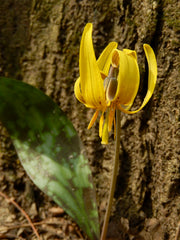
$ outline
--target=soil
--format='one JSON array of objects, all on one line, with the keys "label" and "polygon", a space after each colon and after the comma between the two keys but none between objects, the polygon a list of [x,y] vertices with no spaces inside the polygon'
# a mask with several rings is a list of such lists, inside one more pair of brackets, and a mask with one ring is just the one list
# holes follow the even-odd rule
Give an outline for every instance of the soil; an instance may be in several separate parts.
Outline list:
[{"label": "soil", "polygon": [[[127,0],[93,1],[79,0],[43,0],[5,0],[0,0],[0,75],[21,80],[35,86],[43,91],[56,102],[72,121],[84,144],[92,170],[94,180],[97,191],[97,197],[101,226],[103,221],[108,195],[114,152],[114,146],[113,133],[107,146],[102,145],[98,135],[98,121],[91,130],[86,130],[94,111],[87,109],[75,99],[73,91],[74,83],[78,76],[78,65],[79,45],[84,26],[88,22],[93,22],[93,41],[96,55],[97,57],[110,41],[117,41],[120,49],[127,48],[136,50],[141,74],[141,82],[139,94],[135,103],[135,109],[139,106],[145,95],[147,87],[147,69],[142,44],[146,43],[150,44],[154,50],[157,57],[158,69],[158,78],[154,96],[145,108],[139,113],[132,116],[121,114],[121,127],[120,164],[112,214],[110,221],[107,239],[125,240],[175,240],[180,239],[177,235],[180,219],[180,167],[179,150],[180,142],[179,119],[180,99],[179,76],[180,2],[176,0]],[[84,234],[65,212],[35,186],[26,174],[21,165],[10,138],[5,128],[0,124],[0,192],[4,193],[7,197],[0,196],[0,239],[37,239],[34,232],[21,212],[9,201],[12,199],[29,215],[42,239],[62,239],[66,240],[75,239],[86,239]]]}]

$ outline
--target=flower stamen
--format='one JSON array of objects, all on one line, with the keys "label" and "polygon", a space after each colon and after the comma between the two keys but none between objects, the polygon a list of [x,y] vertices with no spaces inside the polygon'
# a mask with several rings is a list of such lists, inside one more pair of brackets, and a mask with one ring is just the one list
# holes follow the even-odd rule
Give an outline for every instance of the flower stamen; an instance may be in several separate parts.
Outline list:
[{"label": "flower stamen", "polygon": [[102,112],[99,123],[99,135],[100,139],[102,136],[103,128],[104,116],[104,112]]},{"label": "flower stamen", "polygon": [[108,136],[109,134],[108,129],[109,115],[109,108],[108,108],[106,113],[105,120],[101,129],[102,129],[102,139],[101,143],[103,144],[107,144],[108,142]]},{"label": "flower stamen", "polygon": [[115,108],[114,104],[111,104],[110,109],[109,117],[108,128],[109,133],[110,132],[112,128],[113,121],[115,117]]},{"label": "flower stamen", "polygon": [[98,116],[99,111],[97,109],[96,111],[91,119],[90,124],[89,122],[88,129],[90,129],[92,127]]}]

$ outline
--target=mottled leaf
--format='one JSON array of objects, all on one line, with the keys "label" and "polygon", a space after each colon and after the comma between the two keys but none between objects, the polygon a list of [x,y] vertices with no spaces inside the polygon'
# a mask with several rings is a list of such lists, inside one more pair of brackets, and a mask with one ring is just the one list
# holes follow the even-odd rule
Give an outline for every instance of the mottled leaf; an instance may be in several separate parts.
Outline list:
[{"label": "mottled leaf", "polygon": [[71,216],[88,236],[92,240],[99,239],[99,229],[98,216],[95,197],[95,193],[92,181],[91,171],[89,166],[88,161],[83,152],[83,147],[77,134],[71,123],[57,105],[47,96],[39,90],[29,85],[19,81],[5,78],[0,78],[0,120],[7,129],[11,136],[19,157],[24,168],[35,184],[48,195]]}]

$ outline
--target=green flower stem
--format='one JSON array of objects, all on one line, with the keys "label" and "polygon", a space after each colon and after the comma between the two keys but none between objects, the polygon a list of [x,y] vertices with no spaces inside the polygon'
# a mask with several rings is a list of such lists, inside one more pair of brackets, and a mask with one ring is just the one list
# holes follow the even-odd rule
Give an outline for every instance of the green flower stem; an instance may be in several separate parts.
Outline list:
[{"label": "green flower stem", "polygon": [[110,191],[107,208],[106,212],[103,226],[100,240],[105,240],[106,238],[107,231],[108,227],[109,220],[112,206],[113,199],[116,185],[117,176],[119,168],[119,156],[120,138],[120,132],[121,128],[120,119],[120,110],[116,110],[116,133],[115,150],[115,155],[114,164],[113,173],[111,181]]}]

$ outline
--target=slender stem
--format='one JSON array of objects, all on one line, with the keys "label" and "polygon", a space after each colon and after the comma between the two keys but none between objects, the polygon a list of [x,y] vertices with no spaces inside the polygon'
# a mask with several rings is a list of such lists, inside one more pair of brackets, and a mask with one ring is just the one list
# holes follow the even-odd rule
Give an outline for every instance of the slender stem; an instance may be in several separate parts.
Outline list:
[{"label": "slender stem", "polygon": [[118,170],[119,162],[119,156],[120,138],[120,128],[121,130],[120,121],[120,111],[118,110],[116,110],[116,132],[115,149],[115,157],[114,162],[113,173],[111,181],[110,192],[109,196],[108,203],[107,207],[104,221],[102,231],[100,240],[105,240],[106,238],[106,237],[108,226],[111,210],[113,200],[116,184]]}]

